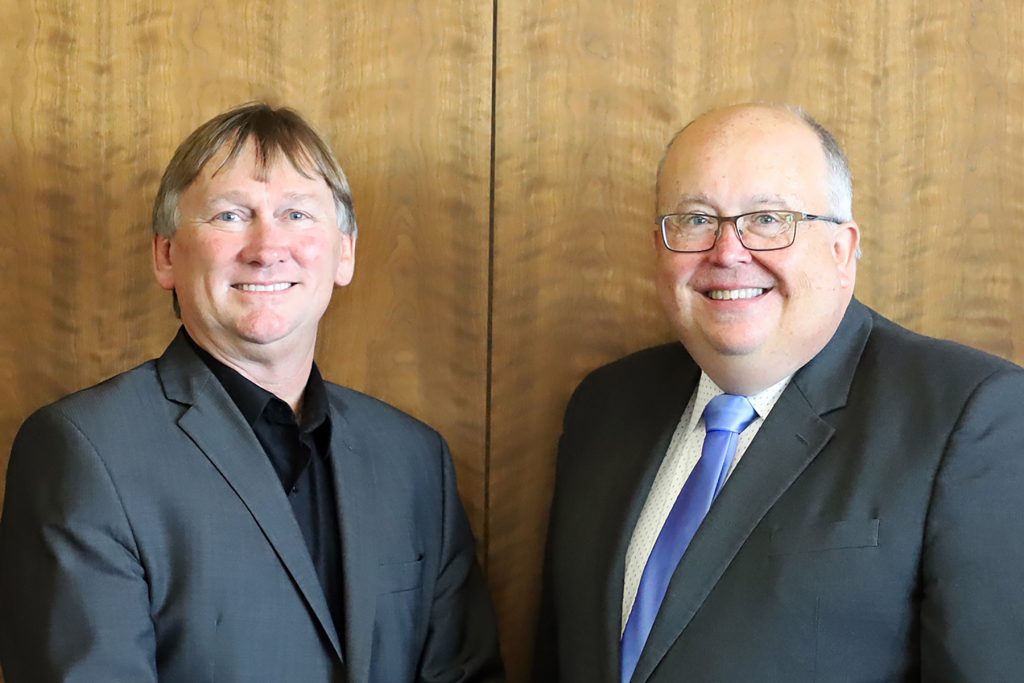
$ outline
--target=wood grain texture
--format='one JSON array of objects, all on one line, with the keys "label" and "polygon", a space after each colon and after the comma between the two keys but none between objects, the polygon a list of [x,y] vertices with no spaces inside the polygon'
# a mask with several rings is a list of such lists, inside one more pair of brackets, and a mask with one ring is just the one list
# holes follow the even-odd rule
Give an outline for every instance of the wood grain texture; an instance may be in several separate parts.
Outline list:
[{"label": "wood grain texture", "polygon": [[281,2],[274,0],[235,3],[194,0],[111,3],[100,0],[38,0],[32,3],[1,3],[0,124],[0,269],[4,274],[0,311],[6,329],[0,338],[0,472],[4,472],[17,425],[36,407],[159,354],[176,331],[169,296],[157,287],[150,272],[149,212],[159,178],[175,147],[197,125],[230,106],[257,98],[297,108],[331,141],[352,183],[360,229],[355,284],[338,292],[322,327],[317,357],[327,377],[390,401],[439,429],[449,439],[474,531],[483,536],[489,226],[492,6],[468,1],[415,4],[390,0]]},{"label": "wood grain texture", "polygon": [[572,388],[587,371],[624,353],[670,337],[654,301],[651,279],[654,172],[665,143],[678,128],[704,110],[728,103],[756,100],[802,104],[840,137],[850,155],[856,186],[855,212],[863,229],[865,256],[861,264],[858,297],[915,330],[961,340],[1019,361],[1024,360],[1024,327],[1016,302],[1024,267],[1021,219],[1024,194],[1024,101],[1020,50],[1024,19],[1020,2],[914,1],[887,3],[739,0],[643,1],[626,5],[606,0],[499,3],[498,22],[494,246],[493,365],[489,564],[513,681],[527,682],[540,566],[561,413]]},{"label": "wood grain texture", "polygon": [[[1024,322],[1014,300],[1024,277],[1024,61],[1024,5],[1014,0],[793,1],[690,0],[686,2],[586,0],[411,3],[394,0],[198,2],[36,0],[0,4],[0,268],[5,275],[0,292],[0,473],[16,428],[32,409],[160,353],[176,328],[168,300],[149,275],[149,209],[161,171],[180,140],[200,122],[231,105],[258,98],[296,106],[331,140],[352,181],[361,229],[355,283],[337,294],[323,326],[318,358],[327,376],[395,403],[439,428],[451,442],[464,498],[489,567],[512,681],[526,682],[559,420],[569,393],[586,371],[629,351],[670,337],[650,286],[654,170],[666,141],[679,126],[710,107],[749,99],[801,103],[839,135],[852,161],[864,248],[857,294],[866,302],[918,331],[955,339],[1024,361]],[[491,49],[497,38],[496,106],[491,110]],[[494,242],[489,244],[489,201],[494,200]],[[490,169],[491,123],[495,128],[493,178]]]}]

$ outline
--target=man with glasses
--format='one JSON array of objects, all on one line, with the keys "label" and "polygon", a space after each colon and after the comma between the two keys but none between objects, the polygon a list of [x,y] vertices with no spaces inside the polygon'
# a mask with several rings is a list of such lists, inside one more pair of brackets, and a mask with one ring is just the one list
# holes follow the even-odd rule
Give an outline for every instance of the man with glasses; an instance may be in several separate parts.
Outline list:
[{"label": "man with glasses", "polygon": [[549,537],[536,681],[635,683],[770,681],[1007,681],[1024,679],[1024,514],[1024,371],[1010,363],[959,345],[918,336],[853,300],[860,231],[853,219],[850,169],[834,137],[804,112],[792,108],[746,105],[709,112],[675,136],[658,171],[655,285],[680,343],[647,349],[593,372],[576,390],[565,415]]}]

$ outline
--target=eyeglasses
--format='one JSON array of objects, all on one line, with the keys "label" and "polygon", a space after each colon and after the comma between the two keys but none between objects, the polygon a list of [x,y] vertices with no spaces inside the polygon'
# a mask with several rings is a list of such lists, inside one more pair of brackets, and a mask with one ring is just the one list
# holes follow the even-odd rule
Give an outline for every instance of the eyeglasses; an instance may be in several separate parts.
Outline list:
[{"label": "eyeglasses", "polygon": [[793,211],[756,211],[735,216],[725,217],[699,213],[668,214],[658,217],[663,243],[668,250],[681,253],[705,252],[713,249],[719,238],[725,224],[732,223],[742,246],[749,251],[769,251],[787,248],[794,243],[796,235],[796,224],[802,221],[824,221],[838,224],[842,222],[830,217]]}]

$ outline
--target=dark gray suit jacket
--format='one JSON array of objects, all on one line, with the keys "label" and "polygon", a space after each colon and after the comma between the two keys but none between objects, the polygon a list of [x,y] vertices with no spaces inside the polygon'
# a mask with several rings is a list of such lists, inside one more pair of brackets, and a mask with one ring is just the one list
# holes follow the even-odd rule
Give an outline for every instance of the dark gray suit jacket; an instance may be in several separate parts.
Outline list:
[{"label": "dark gray suit jacket", "polygon": [[330,448],[342,534],[345,623],[336,630],[303,537],[279,480],[252,431],[218,381],[179,334],[162,357],[38,411],[21,428],[12,451],[0,538],[0,657],[8,683],[62,681],[195,683],[268,681],[377,683],[503,681],[490,602],[476,562],[470,531],[457,494],[449,452],[440,435],[414,419],[374,399],[336,385],[327,385],[333,428]]},{"label": "dark gray suit jacket", "polygon": [[[854,301],[835,336],[821,353],[795,375],[720,494],[677,569],[632,681],[650,683],[960,681],[973,683],[1024,680],[1024,371],[1015,365],[953,343],[924,338],[899,327]],[[625,551],[673,431],[699,379],[699,369],[679,344],[645,350],[593,372],[576,390],[565,415],[546,562],[546,579],[536,682],[618,683],[620,622]]]}]

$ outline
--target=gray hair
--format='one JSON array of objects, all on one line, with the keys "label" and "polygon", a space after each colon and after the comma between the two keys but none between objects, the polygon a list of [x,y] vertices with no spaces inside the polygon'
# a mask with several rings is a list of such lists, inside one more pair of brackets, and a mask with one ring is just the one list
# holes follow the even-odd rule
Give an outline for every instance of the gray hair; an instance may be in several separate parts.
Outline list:
[{"label": "gray hair", "polygon": [[852,176],[848,160],[835,136],[802,107],[786,104],[783,108],[801,119],[817,135],[823,151],[828,169],[827,192],[831,217],[841,222],[849,222],[853,220],[853,195]]}]

